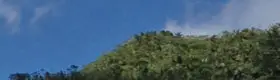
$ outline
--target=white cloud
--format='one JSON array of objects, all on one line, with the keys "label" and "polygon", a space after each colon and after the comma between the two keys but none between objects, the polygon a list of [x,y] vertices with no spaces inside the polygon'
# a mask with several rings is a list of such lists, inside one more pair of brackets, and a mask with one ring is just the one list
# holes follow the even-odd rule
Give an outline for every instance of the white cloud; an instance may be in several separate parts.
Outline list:
[{"label": "white cloud", "polygon": [[50,11],[52,11],[54,6],[50,5],[47,5],[43,6],[35,8],[34,12],[34,16],[32,17],[30,21],[31,23],[32,24],[33,24],[38,21],[38,20],[44,16],[48,15],[48,14],[52,12]]},{"label": "white cloud", "polygon": [[[22,22],[26,22],[26,20],[30,22],[31,23],[27,23],[27,24],[34,24],[38,22],[41,18],[48,15],[56,8],[58,3],[60,3],[60,0],[59,1],[57,0],[54,1],[50,0],[40,0],[39,2],[36,0],[23,0],[25,1],[19,0],[0,0],[0,19],[5,21],[4,22],[4,23],[0,25],[5,27],[0,27],[0,29],[8,28],[5,30],[10,30],[7,32],[11,32],[12,34],[16,33],[20,33],[19,32],[22,27],[19,25],[24,24],[26,24],[26,23],[21,23]],[[32,16],[33,17],[27,17],[21,12],[25,12],[28,11],[33,11],[31,12],[26,12],[29,13],[33,13]],[[44,3],[39,3],[42,2]],[[20,21],[23,20],[25,21]]]},{"label": "white cloud", "polygon": [[17,7],[10,4],[4,2],[4,0],[0,0],[0,18],[3,18],[5,21],[5,25],[11,29],[11,33],[14,33],[19,31],[19,27],[17,26],[19,23],[19,17],[20,19],[19,14],[19,12],[17,8],[15,8]]},{"label": "white cloud", "polygon": [[193,23],[184,22],[186,23],[182,25],[177,24],[172,21],[168,21],[166,25],[165,29],[174,32],[180,32],[184,34],[210,34],[214,34],[221,31],[226,30],[239,29],[243,28],[256,27],[263,29],[270,27],[268,26],[270,25],[280,21],[280,10],[276,9],[280,7],[280,4],[279,6],[280,0],[230,0],[222,9],[220,13],[217,15],[213,16],[213,18],[209,21],[200,24],[196,24],[191,26],[188,26]]},{"label": "white cloud", "polygon": [[186,35],[203,35],[214,34],[218,31],[228,30],[231,28],[229,27],[228,27],[216,24],[202,24],[198,25],[201,27],[192,27],[186,23],[187,24],[182,25],[178,25],[176,21],[174,20],[169,20],[166,24],[165,30],[168,30],[174,32],[179,32]]}]

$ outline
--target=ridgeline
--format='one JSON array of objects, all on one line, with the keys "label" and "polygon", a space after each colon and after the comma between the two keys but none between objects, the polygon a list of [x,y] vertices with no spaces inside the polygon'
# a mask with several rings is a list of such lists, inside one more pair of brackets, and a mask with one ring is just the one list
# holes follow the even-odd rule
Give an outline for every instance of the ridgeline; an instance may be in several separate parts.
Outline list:
[{"label": "ridgeline", "polygon": [[77,66],[72,65],[68,71],[61,71],[57,73],[51,73],[47,72],[34,74],[23,74],[17,73],[10,76],[11,79],[20,80],[27,78],[33,80],[280,80],[280,24],[276,24],[265,30],[253,28],[249,28],[240,30],[228,31],[221,32],[220,34],[216,35],[194,36],[195,35],[184,36],[178,33],[174,34],[168,31],[150,32],[141,33],[133,37],[125,43],[115,48],[115,50],[105,54],[98,59],[80,70],[79,71]]}]

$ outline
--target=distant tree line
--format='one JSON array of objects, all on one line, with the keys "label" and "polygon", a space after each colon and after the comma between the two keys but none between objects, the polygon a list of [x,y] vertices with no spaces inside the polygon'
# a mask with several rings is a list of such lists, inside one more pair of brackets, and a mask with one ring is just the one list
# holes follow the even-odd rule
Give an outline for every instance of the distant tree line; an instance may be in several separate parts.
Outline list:
[{"label": "distant tree line", "polygon": [[18,73],[10,74],[9,79],[12,80],[85,80],[80,78],[84,77],[83,76],[78,70],[78,66],[74,65],[71,65],[70,68],[69,68],[65,71],[55,72],[57,73],[51,73],[42,69],[39,71],[31,73]]}]

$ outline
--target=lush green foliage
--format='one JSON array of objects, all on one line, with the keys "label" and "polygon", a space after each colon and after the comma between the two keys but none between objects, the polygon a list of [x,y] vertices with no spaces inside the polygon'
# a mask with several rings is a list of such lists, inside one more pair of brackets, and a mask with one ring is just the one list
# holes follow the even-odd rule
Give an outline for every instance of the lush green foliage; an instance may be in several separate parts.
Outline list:
[{"label": "lush green foliage", "polygon": [[[111,52],[106,54],[84,68],[80,71],[71,76],[80,76],[75,79],[66,78],[69,80],[280,80],[280,70],[280,24],[277,24],[266,30],[262,30],[253,28],[240,30],[236,30],[231,32],[225,31],[218,35],[208,36],[183,36],[180,34],[173,34],[169,31],[153,32],[148,32],[137,35]],[[53,80],[63,80],[61,79],[50,79]]]}]

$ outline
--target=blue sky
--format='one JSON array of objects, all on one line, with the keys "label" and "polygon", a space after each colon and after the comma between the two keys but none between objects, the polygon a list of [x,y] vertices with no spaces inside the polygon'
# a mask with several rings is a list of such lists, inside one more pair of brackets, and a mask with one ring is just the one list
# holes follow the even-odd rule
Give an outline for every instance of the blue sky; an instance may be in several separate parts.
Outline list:
[{"label": "blue sky", "polygon": [[[52,71],[57,71],[67,67],[72,64],[79,65],[85,65],[97,59],[102,53],[107,52],[115,48],[115,47],[139,32],[155,30],[169,30],[175,32],[181,32],[185,34],[193,33],[202,34],[214,33],[221,30],[237,28],[235,27],[219,27],[222,26],[236,26],[241,29],[245,25],[252,25],[248,24],[234,22],[239,20],[243,21],[248,20],[253,24],[257,22],[266,22],[262,24],[267,24],[280,19],[272,17],[264,20],[265,21],[250,21],[256,18],[248,17],[246,18],[233,15],[243,11],[243,15],[247,15],[245,9],[239,10],[239,8],[232,5],[238,5],[240,6],[255,3],[251,6],[245,6],[247,10],[253,10],[256,6],[255,4],[261,3],[261,0],[248,0],[247,4],[243,1],[215,0],[211,2],[208,0],[131,0],[50,0],[5,0],[0,0],[0,60],[1,66],[0,79],[5,80],[10,73],[19,72],[31,72],[36,71],[42,68]],[[266,10],[272,6],[265,7],[262,10]],[[263,14],[256,14],[257,16],[270,14]],[[257,17],[257,19],[263,19],[263,17]],[[205,27],[207,26],[218,26],[216,27]],[[266,4],[277,3],[275,2],[271,2]],[[238,25],[232,25],[232,23],[236,23]],[[232,15],[234,16],[232,17],[227,17]],[[223,21],[219,21],[220,18]]]}]

